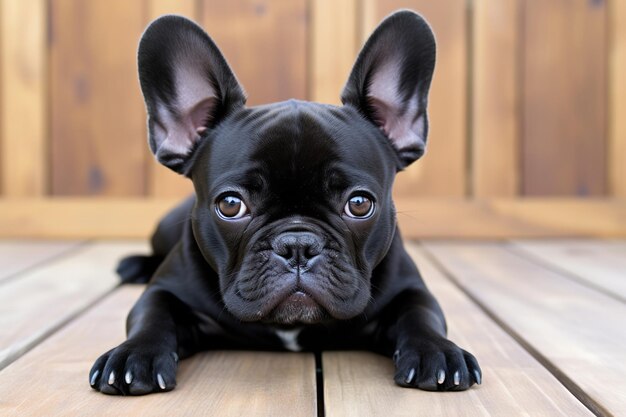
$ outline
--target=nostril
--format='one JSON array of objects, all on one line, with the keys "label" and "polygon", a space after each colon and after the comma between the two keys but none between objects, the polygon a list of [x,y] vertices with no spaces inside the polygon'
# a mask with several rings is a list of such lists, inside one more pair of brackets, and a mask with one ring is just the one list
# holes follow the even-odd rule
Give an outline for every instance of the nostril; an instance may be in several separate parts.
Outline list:
[{"label": "nostril", "polygon": [[275,253],[280,256],[288,260],[294,257],[294,245],[296,244],[296,240],[290,236],[280,236],[272,242],[272,247]]},{"label": "nostril", "polygon": [[279,253],[278,254],[284,258],[288,260],[289,260],[295,257],[294,251],[292,247],[290,246],[285,246],[281,252]]},{"label": "nostril", "polygon": [[317,256],[321,253],[321,246],[319,245],[309,245],[304,248],[304,255],[307,259],[311,259]]}]

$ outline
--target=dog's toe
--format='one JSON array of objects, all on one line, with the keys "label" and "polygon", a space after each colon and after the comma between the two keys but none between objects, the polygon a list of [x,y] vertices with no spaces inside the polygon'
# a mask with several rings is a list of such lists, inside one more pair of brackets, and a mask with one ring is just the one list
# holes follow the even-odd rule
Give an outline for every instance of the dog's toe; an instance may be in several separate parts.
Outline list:
[{"label": "dog's toe", "polygon": [[176,384],[175,376],[177,367],[177,355],[168,354],[164,354],[155,358],[153,365],[154,373],[156,374],[157,384],[162,391],[169,391],[175,388]]},{"label": "dog's toe", "polygon": [[151,373],[151,358],[139,353],[131,353],[126,360],[125,369],[125,378],[124,382],[129,394],[134,395],[143,395],[155,391],[154,382]]},{"label": "dog's toe", "polygon": [[99,385],[102,375],[104,366],[108,359],[109,351],[98,358],[92,367],[89,373],[89,383],[92,388],[98,390]]}]

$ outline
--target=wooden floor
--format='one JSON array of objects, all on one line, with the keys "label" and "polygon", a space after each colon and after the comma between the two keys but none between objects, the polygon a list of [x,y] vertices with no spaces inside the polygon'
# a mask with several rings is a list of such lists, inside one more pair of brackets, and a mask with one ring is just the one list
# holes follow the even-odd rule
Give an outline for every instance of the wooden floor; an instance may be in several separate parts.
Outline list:
[{"label": "wooden floor", "polygon": [[110,397],[95,392],[88,386],[87,375],[94,359],[124,339],[124,320],[129,309],[142,290],[140,286],[118,286],[113,270],[117,259],[124,254],[147,251],[145,242],[74,242],[0,241],[0,416],[66,416],[79,415],[176,416],[180,415],[219,416],[519,416],[626,416],[626,241],[592,240],[521,241],[477,242],[424,241],[410,245],[410,251],[447,314],[451,339],[475,354],[483,368],[483,384],[461,393],[431,393],[397,387],[392,383],[392,360],[363,352],[323,352],[317,364],[313,354],[299,353],[208,352],[182,362],[178,374],[178,388],[170,393],[131,398]]}]

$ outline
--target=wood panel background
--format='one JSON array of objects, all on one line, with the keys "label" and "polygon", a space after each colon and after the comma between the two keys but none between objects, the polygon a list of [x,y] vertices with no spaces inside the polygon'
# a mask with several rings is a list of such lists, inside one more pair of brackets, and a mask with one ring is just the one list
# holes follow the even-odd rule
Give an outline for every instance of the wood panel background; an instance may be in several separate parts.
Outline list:
[{"label": "wood panel background", "polygon": [[467,200],[505,198],[626,198],[626,8],[621,0],[345,0],[181,0],[157,0],[90,2],[79,0],[0,0],[0,199],[28,198],[91,197],[131,199],[176,198],[192,192],[191,183],[155,163],[146,145],[145,113],[136,74],[136,49],[140,35],[150,20],[167,13],[178,13],[199,22],[216,41],[248,93],[250,105],[295,98],[335,104],[358,50],[377,23],[394,9],[409,8],[419,12],[431,23],[438,42],[438,58],[430,99],[431,133],[427,155],[399,176],[394,193],[400,201],[423,198]]},{"label": "wood panel background", "polygon": [[109,195],[124,196],[141,195],[145,193],[146,171],[145,145],[141,139],[145,136],[145,118],[141,96],[138,91],[135,59],[137,40],[141,34],[146,21],[141,2],[118,0],[103,2],[90,2],[71,0],[51,0],[48,4],[49,85],[50,149],[50,194],[55,195]]},{"label": "wood panel background", "polygon": [[523,183],[523,193],[527,195],[604,195],[606,191],[606,112],[607,90],[606,76],[607,68],[607,9],[605,1],[576,0],[552,0],[543,2],[526,1],[523,8],[522,69],[523,135],[522,139]]}]

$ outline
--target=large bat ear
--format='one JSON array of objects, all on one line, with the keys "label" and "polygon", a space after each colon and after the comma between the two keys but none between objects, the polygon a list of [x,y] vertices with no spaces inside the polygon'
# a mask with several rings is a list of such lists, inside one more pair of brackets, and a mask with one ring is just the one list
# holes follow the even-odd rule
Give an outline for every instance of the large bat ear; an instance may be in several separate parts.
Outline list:
[{"label": "large bat ear", "polygon": [[427,107],[428,93],[435,64],[436,47],[433,33],[424,19],[414,12],[403,10],[395,13],[386,18],[376,29],[365,44],[358,57],[341,96],[343,104],[354,106],[367,118],[382,130],[397,152],[400,159],[400,170],[422,156],[425,150],[428,130]]},{"label": "large bat ear", "polygon": [[232,110],[245,104],[245,94],[218,48],[206,33],[194,23],[182,16],[162,16],[150,24],[144,33],[139,45],[138,58],[139,78],[148,113],[149,142],[150,148],[160,163],[181,174],[188,174],[191,157],[199,141],[206,136],[206,131],[212,128]]}]

